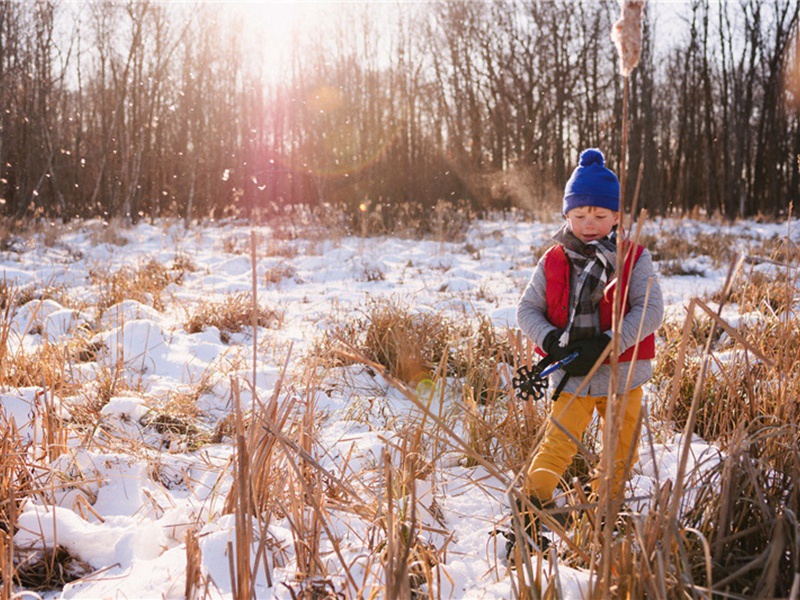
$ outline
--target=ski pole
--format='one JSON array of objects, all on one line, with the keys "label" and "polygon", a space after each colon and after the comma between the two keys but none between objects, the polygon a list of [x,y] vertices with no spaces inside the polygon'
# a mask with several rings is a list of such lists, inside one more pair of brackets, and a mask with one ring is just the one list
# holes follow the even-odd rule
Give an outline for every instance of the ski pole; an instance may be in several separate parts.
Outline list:
[{"label": "ski pole", "polygon": [[556,370],[568,364],[577,358],[579,354],[578,351],[574,351],[562,359],[553,363],[542,370],[540,376],[543,378],[554,372]]}]

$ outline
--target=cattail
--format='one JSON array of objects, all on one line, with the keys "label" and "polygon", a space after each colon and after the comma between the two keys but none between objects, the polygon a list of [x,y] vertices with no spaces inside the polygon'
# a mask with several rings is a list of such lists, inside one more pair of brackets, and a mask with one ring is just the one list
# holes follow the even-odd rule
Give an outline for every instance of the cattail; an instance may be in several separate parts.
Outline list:
[{"label": "cattail", "polygon": [[[784,73],[784,88],[789,94],[787,100],[790,107],[795,110],[800,109],[800,32],[796,32],[793,39],[787,46]],[[798,164],[800,164],[800,154],[798,157]]]},{"label": "cattail", "polygon": [[612,29],[611,38],[617,49],[620,59],[620,73],[626,77],[638,66],[642,44],[642,18],[644,6],[644,0],[622,0],[621,18],[617,20]]}]

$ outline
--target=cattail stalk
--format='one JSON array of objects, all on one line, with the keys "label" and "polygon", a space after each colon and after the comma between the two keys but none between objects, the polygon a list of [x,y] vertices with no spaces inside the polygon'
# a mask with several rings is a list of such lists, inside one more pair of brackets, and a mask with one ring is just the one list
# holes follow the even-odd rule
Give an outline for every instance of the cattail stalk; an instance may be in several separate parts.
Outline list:
[{"label": "cattail stalk", "polygon": [[621,15],[612,28],[611,38],[617,49],[620,60],[620,72],[623,77],[628,77],[638,65],[642,46],[642,20],[645,0],[622,0]]},{"label": "cattail stalk", "polygon": [[[610,354],[611,374],[603,437],[603,476],[600,483],[601,514],[605,515],[605,525],[597,534],[605,549],[602,555],[599,588],[593,592],[605,593],[611,588],[612,562],[611,554],[613,525],[619,503],[613,483],[614,461],[616,436],[619,428],[620,405],[627,401],[627,392],[622,395],[617,395],[617,379],[622,303],[620,288],[616,289],[613,302],[613,334]],[[623,77],[623,100],[622,133],[620,159],[620,188],[621,210],[623,213],[627,191],[627,161],[629,130],[628,108],[629,104],[629,76],[638,64],[642,45],[642,21],[644,0],[621,0],[621,15],[612,28],[611,38],[617,49],[620,62],[620,72]],[[624,245],[620,243],[618,247],[618,265],[625,265]]]}]

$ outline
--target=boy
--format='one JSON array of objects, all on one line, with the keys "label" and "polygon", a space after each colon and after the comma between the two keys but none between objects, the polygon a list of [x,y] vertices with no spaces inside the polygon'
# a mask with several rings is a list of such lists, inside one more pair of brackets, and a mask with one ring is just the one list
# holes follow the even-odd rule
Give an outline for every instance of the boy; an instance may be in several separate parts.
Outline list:
[{"label": "boy", "polygon": [[578,449],[573,439],[580,440],[596,409],[603,418],[610,390],[611,368],[607,358],[588,381],[583,381],[612,339],[612,319],[615,290],[622,294],[622,321],[619,330],[619,359],[616,380],[617,401],[622,402],[624,411],[619,415],[620,431],[616,444],[612,488],[615,494],[623,494],[628,466],[637,460],[636,434],[642,399],[642,385],[653,375],[651,360],[654,356],[654,334],[663,319],[663,301],[649,251],[627,240],[622,242],[622,265],[618,265],[616,230],[619,220],[620,187],[616,175],[605,167],[603,154],[598,149],[588,149],[581,153],[579,164],[566,184],[563,201],[564,224],[554,236],[555,244],[542,256],[517,306],[518,327],[538,346],[537,353],[551,356],[555,362],[577,351],[577,358],[554,373],[556,387],[563,383],[563,391],[554,402],[543,440],[527,472],[525,491],[536,508],[547,508],[557,485]]}]

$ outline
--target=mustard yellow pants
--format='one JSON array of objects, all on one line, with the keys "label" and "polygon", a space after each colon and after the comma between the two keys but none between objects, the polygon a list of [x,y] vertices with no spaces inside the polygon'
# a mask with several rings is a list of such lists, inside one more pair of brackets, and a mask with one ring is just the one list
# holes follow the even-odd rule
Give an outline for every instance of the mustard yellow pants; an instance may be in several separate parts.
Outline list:
[{"label": "mustard yellow pants", "polygon": [[[546,429],[544,438],[528,470],[525,485],[528,494],[546,502],[550,500],[554,491],[577,451],[577,446],[573,439],[580,440],[593,415],[593,411],[597,409],[601,417],[605,417],[607,402],[607,397],[577,396],[563,393],[553,405]],[[642,388],[638,387],[630,391],[627,396],[617,396],[616,400],[624,404],[619,418],[621,422],[615,450],[614,470],[612,480],[614,494],[623,493],[629,467],[637,460],[637,426],[641,410]],[[568,435],[552,422],[556,421],[570,434]]]}]

